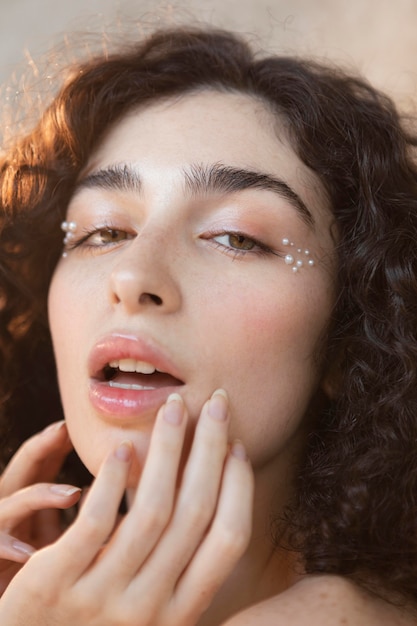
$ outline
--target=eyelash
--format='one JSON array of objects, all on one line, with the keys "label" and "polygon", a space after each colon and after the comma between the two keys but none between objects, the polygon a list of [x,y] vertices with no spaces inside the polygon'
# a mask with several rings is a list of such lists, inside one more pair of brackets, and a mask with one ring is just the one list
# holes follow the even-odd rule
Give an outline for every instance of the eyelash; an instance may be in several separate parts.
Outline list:
[{"label": "eyelash", "polygon": [[[215,248],[220,250],[224,254],[231,256],[234,258],[242,257],[248,254],[263,256],[271,254],[281,256],[262,242],[239,231],[231,231],[226,230],[222,231],[212,231],[204,235],[203,239],[212,241]],[[103,249],[134,238],[134,235],[111,224],[107,224],[88,230],[84,230],[84,234],[77,239],[75,237],[66,247],[67,250],[72,250],[78,248],[82,248],[86,250]],[[253,248],[245,249],[234,248],[215,241],[216,237],[227,237],[240,237],[253,244]],[[102,233],[112,233],[110,232],[126,234],[125,238],[120,240],[99,244],[94,244],[89,241],[93,236]]]},{"label": "eyelash", "polygon": [[[83,235],[77,238],[72,239],[71,243],[67,244],[67,250],[72,250],[77,248],[90,249],[99,249],[108,247],[133,238],[135,236],[126,231],[110,224],[106,224],[99,227],[93,228],[89,230],[85,229]],[[100,233],[112,233],[110,232],[122,233],[127,236],[123,239],[116,241],[99,244],[94,244],[89,241],[94,235],[98,235]]]},{"label": "eyelash", "polygon": [[[272,249],[262,242],[254,238],[249,236],[245,233],[238,231],[213,231],[204,236],[204,239],[213,241],[215,248],[220,250],[221,252],[234,258],[242,257],[248,254],[263,256],[266,256],[270,254],[279,254],[275,252]],[[250,249],[245,249],[233,248],[232,246],[228,246],[219,242],[213,240],[217,237],[224,237],[222,236],[235,237],[240,237],[254,244],[254,247]]]}]

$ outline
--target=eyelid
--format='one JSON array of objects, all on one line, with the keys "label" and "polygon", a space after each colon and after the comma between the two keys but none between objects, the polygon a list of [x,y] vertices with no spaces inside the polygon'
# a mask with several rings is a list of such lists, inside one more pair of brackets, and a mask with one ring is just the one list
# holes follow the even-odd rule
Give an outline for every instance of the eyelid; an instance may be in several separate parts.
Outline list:
[{"label": "eyelid", "polygon": [[[110,223],[106,223],[101,225],[90,228],[84,228],[83,231],[79,235],[75,235],[71,241],[66,247],[67,250],[73,250],[79,248],[94,250],[106,249],[111,246],[117,245],[136,236],[136,233],[130,232],[128,228],[121,227],[115,224]],[[98,234],[103,231],[113,231],[126,234],[127,236],[123,239],[112,242],[113,241],[101,244],[97,244],[89,243],[89,241],[93,236]]]},{"label": "eyelid", "polygon": [[[247,254],[258,255],[266,255],[270,254],[278,256],[283,256],[283,254],[278,251],[271,248],[271,247],[250,234],[238,230],[228,229],[208,231],[202,238],[208,240],[212,240],[218,248],[223,248],[224,253],[228,254],[232,254],[235,256],[242,256]],[[255,245],[253,249],[246,250],[227,246],[219,242],[215,242],[215,238],[222,236],[239,236],[252,241]]]}]

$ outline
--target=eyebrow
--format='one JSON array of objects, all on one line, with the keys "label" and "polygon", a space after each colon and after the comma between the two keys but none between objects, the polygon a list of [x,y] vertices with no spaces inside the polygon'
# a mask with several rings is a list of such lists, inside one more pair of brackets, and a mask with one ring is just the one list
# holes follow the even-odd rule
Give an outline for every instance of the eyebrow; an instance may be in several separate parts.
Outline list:
[{"label": "eyebrow", "polygon": [[255,189],[273,192],[288,201],[297,211],[302,219],[310,226],[314,226],[314,219],[311,212],[296,192],[283,180],[266,173],[219,164],[209,165],[210,166],[193,165],[185,171],[185,182],[187,190],[193,194],[224,193],[232,193],[251,189]]},{"label": "eyebrow", "polygon": [[119,165],[111,166],[107,168],[98,170],[80,179],[76,185],[75,194],[84,188],[95,189],[126,191],[134,191],[140,194],[142,187],[142,183],[139,173],[129,165]]},{"label": "eyebrow", "polygon": [[[308,226],[313,227],[315,223],[311,212],[297,193],[284,181],[269,174],[248,169],[229,166],[219,163],[210,165],[203,165],[195,164],[184,170],[184,180],[186,192],[196,195],[208,195],[212,193],[218,193],[229,194],[250,189],[257,189],[272,192],[288,201],[296,210],[299,215]],[[132,191],[140,193],[142,189],[142,181],[139,173],[131,166],[127,164],[110,166],[92,173],[83,178],[78,182],[75,194],[84,188],[97,188],[107,190],[116,190],[124,192]]]}]

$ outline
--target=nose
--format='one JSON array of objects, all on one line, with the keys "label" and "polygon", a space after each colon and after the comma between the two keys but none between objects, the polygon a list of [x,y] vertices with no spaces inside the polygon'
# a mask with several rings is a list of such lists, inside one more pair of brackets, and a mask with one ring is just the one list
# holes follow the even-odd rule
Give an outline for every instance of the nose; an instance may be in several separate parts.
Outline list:
[{"label": "nose", "polygon": [[180,289],[173,275],[173,263],[162,257],[165,253],[161,245],[154,249],[143,241],[134,241],[123,251],[110,275],[110,297],[112,304],[122,307],[131,315],[148,309],[163,313],[174,312],[180,308],[182,299]]}]

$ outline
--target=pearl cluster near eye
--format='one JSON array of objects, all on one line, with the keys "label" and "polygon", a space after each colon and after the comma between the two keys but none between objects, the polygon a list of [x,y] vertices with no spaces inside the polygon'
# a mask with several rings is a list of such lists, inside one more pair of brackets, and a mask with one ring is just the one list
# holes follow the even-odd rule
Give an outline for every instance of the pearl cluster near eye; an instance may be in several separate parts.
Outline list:
[{"label": "pearl cluster near eye", "polygon": [[302,267],[313,267],[315,264],[314,259],[309,255],[311,254],[308,249],[296,248],[294,243],[287,238],[283,238],[281,243],[285,246],[289,246],[293,249],[288,253],[284,256],[284,262],[289,265],[294,273],[298,272]]},{"label": "pearl cluster near eye", "polygon": [[[61,230],[65,232],[65,236],[63,242],[65,247],[74,237],[77,228],[77,224],[75,222],[71,222],[63,221],[61,224]],[[62,255],[63,257],[67,257],[67,253],[65,250]]]}]

